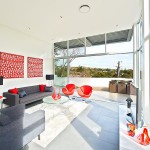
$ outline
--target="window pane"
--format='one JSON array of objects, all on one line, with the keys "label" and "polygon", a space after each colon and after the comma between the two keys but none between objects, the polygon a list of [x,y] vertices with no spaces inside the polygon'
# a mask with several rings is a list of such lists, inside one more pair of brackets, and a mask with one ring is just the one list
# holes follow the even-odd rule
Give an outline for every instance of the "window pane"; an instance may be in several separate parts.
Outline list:
[{"label": "window pane", "polygon": [[133,52],[133,37],[132,40],[128,42],[121,42],[117,43],[107,44],[106,49],[107,52],[112,53],[122,53],[129,52]]},{"label": "window pane", "polygon": [[[70,77],[81,77],[100,78],[118,78],[116,77],[123,78],[133,78],[133,54],[116,54],[118,55],[113,55],[97,56],[87,57],[75,58],[70,64]],[[119,71],[119,75],[118,77],[118,72],[116,71]],[[119,67],[118,65],[119,62]]]},{"label": "window pane", "polygon": [[102,35],[98,35],[87,37],[86,40],[86,47],[87,45],[86,50],[86,54],[94,54],[101,53],[105,53],[105,34],[100,34]]},{"label": "window pane", "polygon": [[71,40],[69,41],[69,45],[68,56],[73,56],[84,55],[85,53],[85,39],[83,38],[79,38],[81,39],[77,39]]},{"label": "window pane", "polygon": [[87,47],[86,50],[86,54],[92,54],[105,53],[105,45],[97,45],[99,46],[95,46]]},{"label": "window pane", "polygon": [[67,56],[67,41],[62,42],[54,43],[54,56],[57,57],[62,57]]},{"label": "window pane", "polygon": [[57,75],[59,77],[67,77],[67,59],[55,59],[55,75]]},{"label": "window pane", "polygon": [[113,53],[118,53],[133,52],[133,38],[132,38],[133,36],[132,35],[133,29],[127,29],[129,30],[124,30],[115,32],[107,33],[106,35],[107,39],[106,44],[107,42],[106,48],[106,52]]},{"label": "window pane", "polygon": [[55,73],[54,84],[60,86],[65,86],[67,83],[67,59],[56,59],[54,60],[55,68]]}]

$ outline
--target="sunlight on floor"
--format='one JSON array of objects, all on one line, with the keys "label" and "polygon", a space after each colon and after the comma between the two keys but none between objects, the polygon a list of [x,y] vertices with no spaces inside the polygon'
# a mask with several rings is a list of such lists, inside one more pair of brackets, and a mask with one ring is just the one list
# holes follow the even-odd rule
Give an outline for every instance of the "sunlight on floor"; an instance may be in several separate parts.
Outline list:
[{"label": "sunlight on floor", "polygon": [[[98,137],[102,129],[102,127],[88,117],[86,116],[88,116],[88,112],[84,113],[87,115],[85,115],[86,117],[84,119],[84,123],[83,120],[81,118],[79,119],[87,128],[93,132],[93,134],[97,136]],[[90,110],[92,109],[91,107]],[[92,128],[91,129],[91,127],[92,127]]]}]

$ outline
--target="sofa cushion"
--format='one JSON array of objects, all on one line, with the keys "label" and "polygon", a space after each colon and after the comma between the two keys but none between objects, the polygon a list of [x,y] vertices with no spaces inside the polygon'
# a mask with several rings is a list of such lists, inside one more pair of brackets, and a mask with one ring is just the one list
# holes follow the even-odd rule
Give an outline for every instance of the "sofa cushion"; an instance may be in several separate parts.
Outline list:
[{"label": "sofa cushion", "polygon": [[18,94],[18,89],[16,88],[12,89],[9,89],[8,92],[14,94]]},{"label": "sofa cushion", "polygon": [[22,91],[20,91],[18,92],[19,96],[19,98],[21,98],[28,95],[26,93],[23,89]]},{"label": "sofa cushion", "polygon": [[53,92],[53,87],[51,86],[45,86],[45,92]]},{"label": "sofa cushion", "polygon": [[30,102],[42,99],[47,96],[50,96],[51,94],[51,92],[40,92],[36,93],[30,94],[22,98],[19,98],[21,104],[22,103]]},{"label": "sofa cushion", "polygon": [[0,115],[0,126],[4,126],[10,123],[11,122],[10,118],[6,115],[2,113]]},{"label": "sofa cushion", "polygon": [[39,84],[40,92],[44,92],[45,90],[45,86],[47,85],[42,84],[40,86]]},{"label": "sofa cushion", "polygon": [[24,90],[28,96],[28,94],[36,93],[40,91],[39,89],[39,85],[34,85],[36,86],[31,86],[19,88],[19,90]]}]

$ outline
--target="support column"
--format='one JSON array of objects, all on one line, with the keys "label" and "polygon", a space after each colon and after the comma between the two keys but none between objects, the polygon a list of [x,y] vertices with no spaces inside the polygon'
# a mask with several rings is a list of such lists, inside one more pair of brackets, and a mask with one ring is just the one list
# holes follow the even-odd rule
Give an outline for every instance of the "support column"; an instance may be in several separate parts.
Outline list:
[{"label": "support column", "polygon": [[136,61],[136,57],[137,43],[137,25],[134,25],[134,29],[133,27],[134,30],[133,35],[134,33],[133,38],[133,53],[134,51],[133,56],[133,82],[135,86],[137,86],[137,82],[135,81],[137,81],[137,77],[136,74],[137,76],[136,72],[137,64],[136,66],[137,59]]}]

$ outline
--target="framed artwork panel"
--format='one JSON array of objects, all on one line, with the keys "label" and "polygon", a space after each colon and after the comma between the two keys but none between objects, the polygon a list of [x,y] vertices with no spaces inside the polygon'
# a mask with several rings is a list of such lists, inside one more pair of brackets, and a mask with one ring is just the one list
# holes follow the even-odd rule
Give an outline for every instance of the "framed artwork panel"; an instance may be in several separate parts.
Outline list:
[{"label": "framed artwork panel", "polygon": [[24,56],[20,55],[13,54],[2,52],[0,52],[0,76],[3,76],[5,78],[24,78]]},{"label": "framed artwork panel", "polygon": [[43,77],[43,59],[38,58],[28,57],[27,60],[27,76],[28,78],[39,77]]}]

